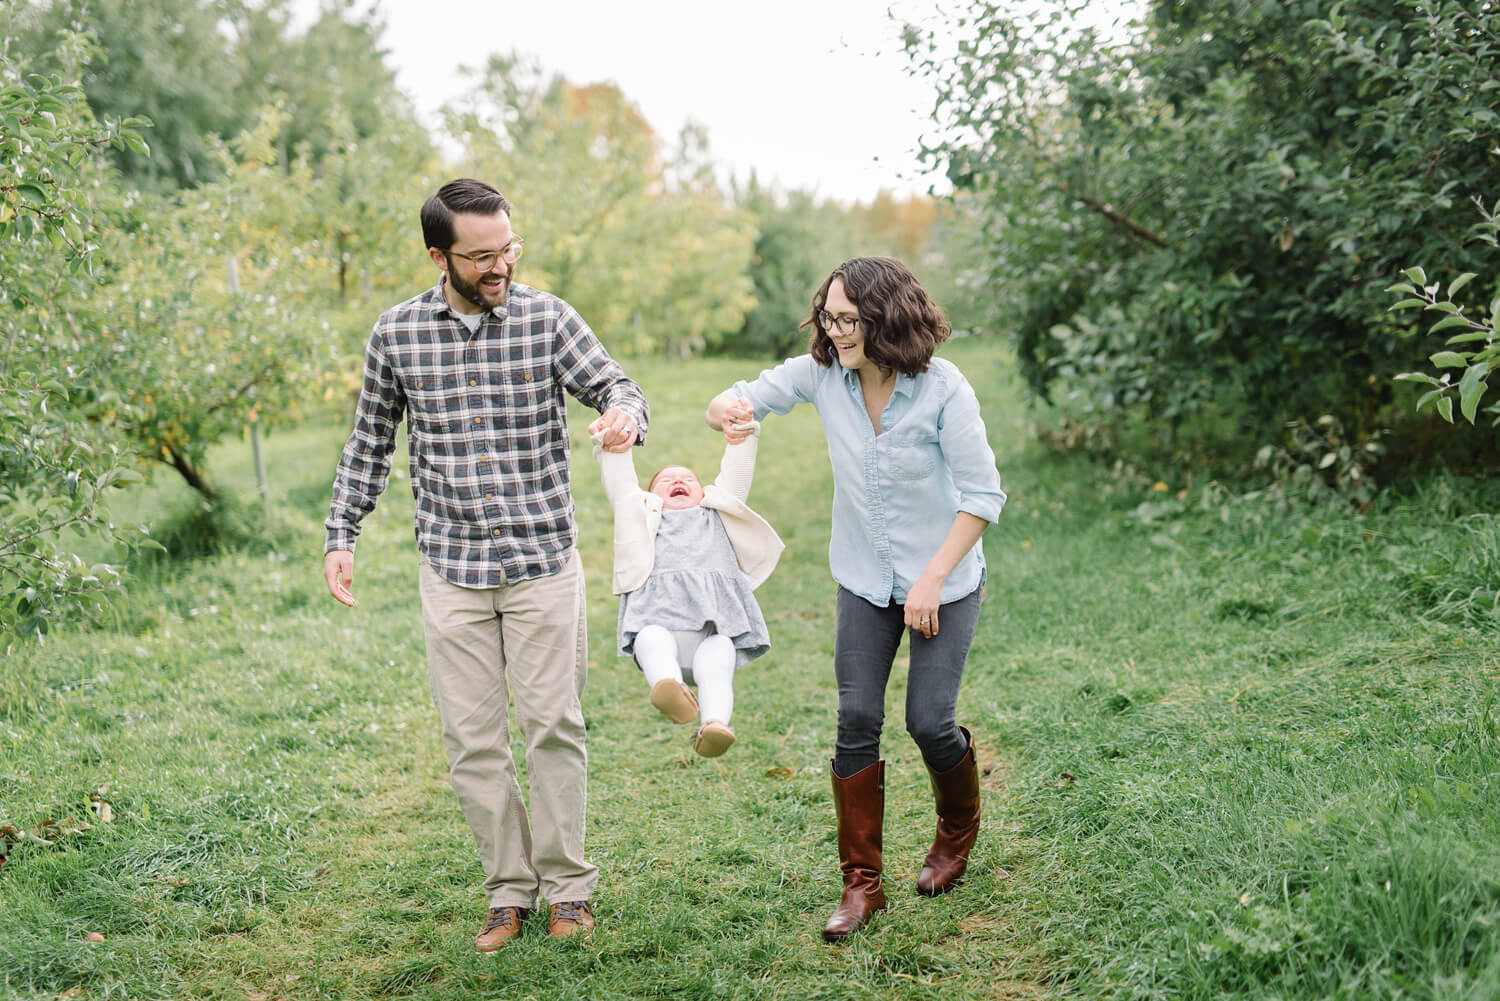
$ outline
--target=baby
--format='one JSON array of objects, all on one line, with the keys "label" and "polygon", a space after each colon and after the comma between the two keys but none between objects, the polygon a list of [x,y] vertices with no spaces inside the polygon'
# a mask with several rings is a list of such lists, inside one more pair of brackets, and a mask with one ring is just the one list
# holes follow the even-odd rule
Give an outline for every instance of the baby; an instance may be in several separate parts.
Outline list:
[{"label": "baby", "polygon": [[[746,505],[753,474],[760,425],[741,412],[725,422],[726,447],[718,479],[706,488],[687,467],[665,466],[655,474],[645,491],[638,486],[631,453],[604,451],[596,432],[593,450],[614,516],[615,555],[612,590],[621,596],[618,624],[619,655],[634,657],[650,687],[650,703],[675,724],[701,720],[690,741],[696,753],[708,758],[723,754],[736,739],[730,725],[735,670],[769,650],[769,633],[753,592],[772,572],[784,547],[772,527]],[[698,685],[696,698],[685,679]]]}]

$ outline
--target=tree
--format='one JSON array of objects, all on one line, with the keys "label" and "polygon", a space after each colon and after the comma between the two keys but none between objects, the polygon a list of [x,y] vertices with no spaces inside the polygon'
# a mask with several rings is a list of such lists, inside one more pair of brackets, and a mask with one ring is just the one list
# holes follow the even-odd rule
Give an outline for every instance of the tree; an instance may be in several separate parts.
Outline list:
[{"label": "tree", "polygon": [[[376,13],[358,15],[349,3],[324,3],[318,18],[300,35],[290,30],[292,0],[50,0],[29,6],[15,27],[29,52],[51,53],[58,32],[89,31],[94,39],[80,80],[94,111],[104,117],[139,116],[152,123],[152,156],[125,149],[113,155],[129,184],[158,193],[205,183],[221,177],[223,142],[255,126],[262,107],[281,106],[289,117],[278,138],[279,160],[288,165],[300,151],[316,161],[345,139],[361,140],[387,130],[395,120],[414,121],[414,114],[377,42],[385,26]],[[329,131],[335,121],[343,121],[347,134]]]},{"label": "tree", "polygon": [[493,180],[514,204],[514,225],[528,242],[518,277],[568,300],[606,341],[619,351],[694,351],[738,328],[752,301],[746,269],[753,238],[753,220],[732,206],[700,171],[668,169],[661,159],[658,139],[638,111],[613,84],[574,85],[521,59],[496,57],[485,67],[470,97],[446,114],[449,130],[468,155],[462,171]]},{"label": "tree", "polygon": [[88,32],[92,40],[81,68],[80,83],[95,114],[104,119],[143,118],[151,124],[152,156],[129,148],[113,150],[112,157],[129,184],[160,190],[199,183],[216,175],[215,137],[236,135],[253,116],[255,104],[244,104],[228,26],[238,5],[232,0],[52,0],[30,7],[29,17],[19,26],[22,43],[30,52],[52,54],[59,32]]},{"label": "tree", "polygon": [[1441,257],[1460,270],[1479,270],[1482,247],[1466,241],[1469,199],[1490,194],[1500,98],[1500,47],[1492,2],[1321,0],[1245,4],[1228,0],[1157,0],[1128,35],[1088,27],[1068,17],[1068,5],[977,4],[969,11],[969,39],[949,61],[913,31],[908,45],[940,88],[939,108],[955,135],[930,151],[979,208],[997,314],[1012,316],[1024,374],[1039,396],[1066,399],[1103,421],[1129,411],[1168,429],[1218,413],[1234,413],[1253,440],[1268,440],[1290,418],[1333,414],[1361,440],[1377,432],[1391,398],[1389,378],[1430,351],[1430,341],[1394,338],[1385,292],[1403,261]]},{"label": "tree", "polygon": [[[133,122],[95,124],[80,89],[55,77],[33,74],[8,40],[0,49],[0,245],[0,592],[11,597],[0,605],[0,634],[42,632],[58,615],[95,609],[101,595],[119,585],[118,567],[86,560],[80,551],[89,540],[132,546],[140,536],[112,525],[104,500],[110,489],[137,478],[109,433],[85,420],[76,409],[78,383],[91,381],[93,374],[66,349],[96,333],[69,305],[87,296],[95,283],[90,267],[99,235],[112,224],[108,198],[96,197],[111,181],[95,161],[101,149],[145,148]],[[63,64],[80,61],[89,43],[82,35],[61,38]]]},{"label": "tree", "polygon": [[[279,166],[278,142],[286,113],[268,110],[259,127],[232,141],[214,182],[148,202],[147,216],[106,244],[111,281],[92,296],[88,307],[100,336],[90,350],[111,393],[97,396],[98,416],[119,426],[145,457],[171,467],[210,501],[221,496],[204,466],[208,449],[225,435],[256,424],[269,429],[294,423],[313,405],[336,393],[354,363],[370,320],[365,291],[349,296],[350,269],[367,274],[387,262],[416,223],[405,223],[391,206],[409,209],[430,180],[416,169],[428,151],[418,144],[404,153],[373,140],[369,150],[344,147],[315,164],[303,158],[286,171]],[[419,254],[410,254],[411,261],[380,279],[379,294],[385,297],[392,277],[412,288]]]},{"label": "tree", "polygon": [[882,190],[870,203],[848,206],[799,190],[784,191],[762,185],[754,172],[735,194],[737,203],[755,217],[757,229],[751,277],[754,283],[755,304],[738,332],[719,343],[724,350],[778,359],[802,351],[808,342],[808,331],[800,328],[810,313],[813,295],[836,265],[854,256],[893,255],[902,258],[934,292],[939,287],[945,267],[925,268],[924,256],[933,251],[930,239],[938,211],[932,199],[919,197],[899,199]]}]

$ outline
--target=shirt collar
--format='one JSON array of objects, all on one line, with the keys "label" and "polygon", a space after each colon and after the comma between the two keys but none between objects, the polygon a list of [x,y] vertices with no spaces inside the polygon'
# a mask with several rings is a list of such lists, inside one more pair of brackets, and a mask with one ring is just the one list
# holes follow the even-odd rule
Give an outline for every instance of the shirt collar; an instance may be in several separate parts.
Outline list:
[{"label": "shirt collar", "polygon": [[[438,283],[428,293],[433,297],[429,307],[433,315],[452,314],[456,319],[459,314],[452,307],[447,300],[444,289],[447,282],[447,275],[440,275]],[[493,315],[497,320],[503,321],[507,318],[509,304],[516,287],[513,280],[507,290],[506,302],[497,307],[484,310],[481,315],[487,313]]]},{"label": "shirt collar", "polygon": [[[892,395],[910,397],[914,394],[915,378],[906,374],[898,373]],[[860,386],[857,373],[844,367],[834,360],[831,365],[838,368],[847,386],[855,390],[859,390]]]}]

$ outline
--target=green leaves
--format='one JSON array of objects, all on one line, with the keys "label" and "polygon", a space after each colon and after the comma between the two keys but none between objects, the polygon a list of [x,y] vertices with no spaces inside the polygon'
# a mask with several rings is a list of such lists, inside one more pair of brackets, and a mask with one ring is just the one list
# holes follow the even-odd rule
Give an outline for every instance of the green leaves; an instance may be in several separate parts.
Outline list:
[{"label": "green leaves", "polygon": [[[1103,421],[1145,411],[1164,433],[1195,421],[1212,422],[1227,411],[1271,437],[1286,418],[1336,412],[1357,436],[1371,433],[1390,416],[1383,408],[1390,378],[1423,365],[1436,348],[1425,335],[1472,333],[1460,296],[1471,291],[1489,247],[1469,236],[1474,196],[1492,197],[1494,170],[1491,92],[1500,89],[1500,38],[1476,29],[1471,7],[1455,0],[1346,4],[1330,15],[1328,3],[1237,3],[1232,0],[1149,1],[1138,24],[1119,28],[1105,45],[1081,19],[1064,23],[1079,4],[966,3],[962,35],[985,40],[954,55],[928,49],[920,65],[945,91],[938,110],[966,136],[939,143],[931,159],[971,180],[957,200],[977,213],[981,232],[968,286],[995,330],[1013,333],[1024,377],[1040,399],[1068,400]],[[1442,270],[1413,265],[1396,272],[1392,262],[1441,262]],[[1443,297],[1435,284],[1443,273],[1457,275]],[[1083,334],[1060,340],[1048,332],[1061,326]]]},{"label": "green leaves", "polygon": [[1490,370],[1489,364],[1481,363],[1469,366],[1459,384],[1459,392],[1461,403],[1461,413],[1473,425],[1476,420],[1476,411],[1479,400],[1487,388],[1485,380]]}]

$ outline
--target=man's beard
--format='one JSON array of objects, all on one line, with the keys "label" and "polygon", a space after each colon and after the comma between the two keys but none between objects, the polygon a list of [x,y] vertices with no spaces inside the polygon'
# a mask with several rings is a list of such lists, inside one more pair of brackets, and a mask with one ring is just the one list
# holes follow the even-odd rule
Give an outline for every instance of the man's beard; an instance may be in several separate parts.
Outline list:
[{"label": "man's beard", "polygon": [[[508,296],[508,292],[515,269],[511,264],[509,275],[501,276],[505,279],[500,285],[489,287],[495,289],[492,293],[482,284],[483,278],[478,282],[469,282],[458,274],[451,257],[449,257],[448,281],[454,292],[481,310],[491,309],[503,304]],[[487,301],[487,294],[499,295],[494,302]],[[485,277],[497,274],[497,271],[485,272]]]}]

